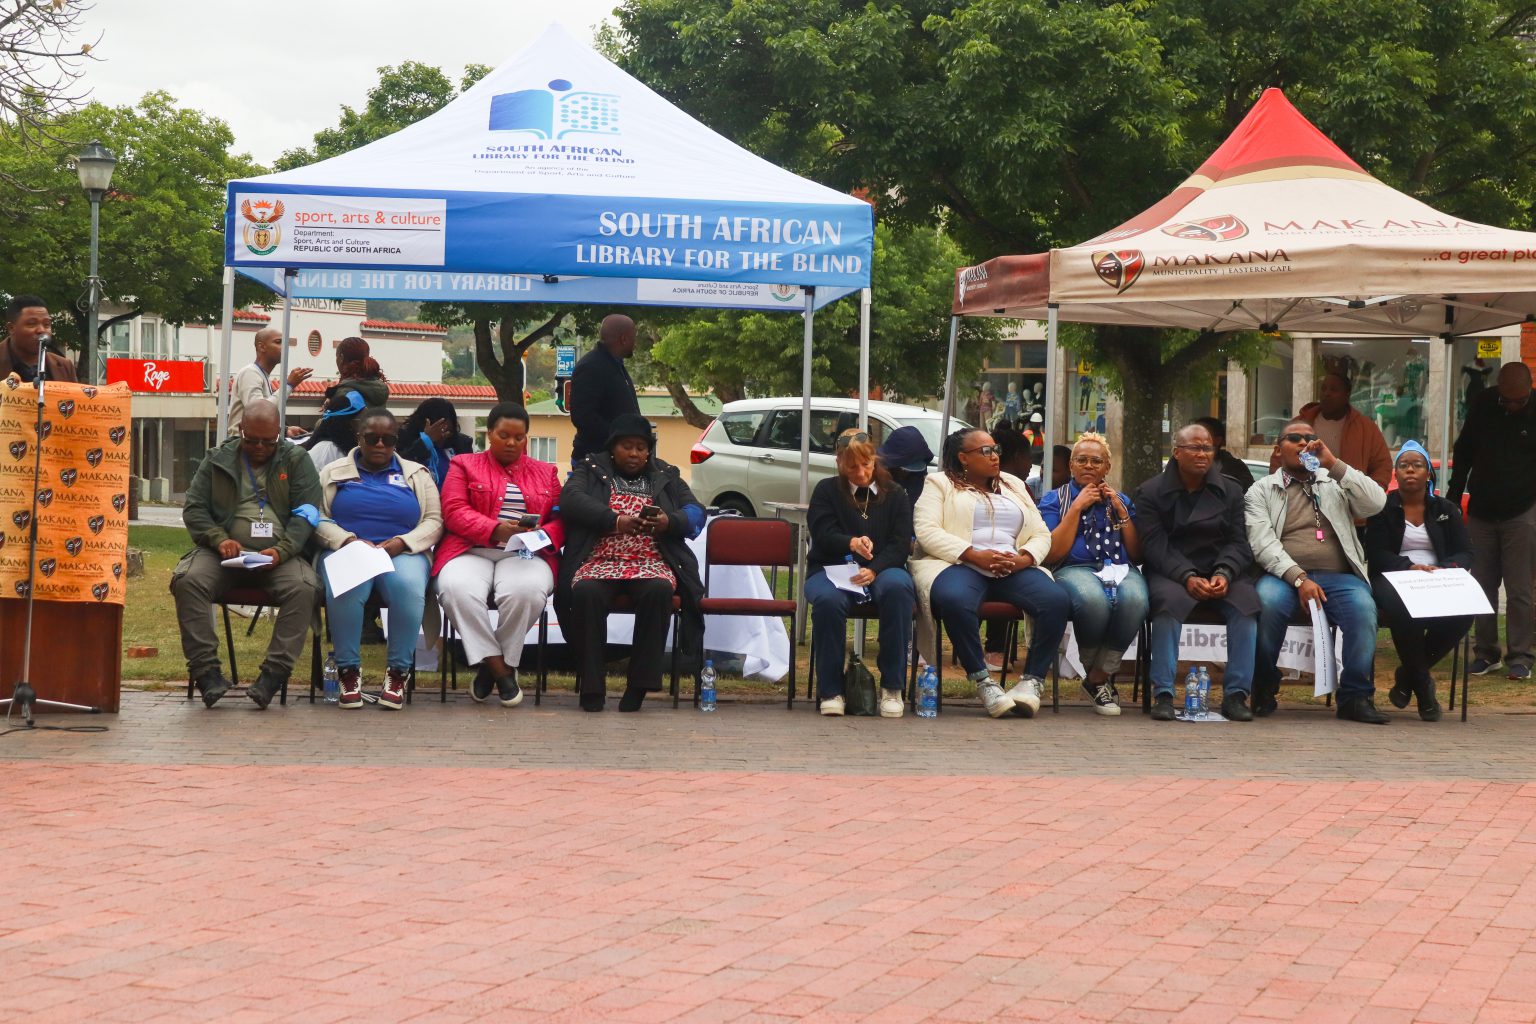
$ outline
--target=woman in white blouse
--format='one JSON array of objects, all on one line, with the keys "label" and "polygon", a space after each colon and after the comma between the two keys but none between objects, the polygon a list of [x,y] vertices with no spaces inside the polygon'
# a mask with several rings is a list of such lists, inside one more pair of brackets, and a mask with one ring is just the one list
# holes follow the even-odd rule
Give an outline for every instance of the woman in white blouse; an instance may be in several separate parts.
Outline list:
[{"label": "woman in white blouse", "polygon": [[[937,616],[950,636],[960,662],[992,718],[1011,712],[1031,718],[1039,707],[1044,678],[1056,653],[1070,614],[1070,601],[1040,564],[1051,548],[1051,535],[1021,479],[1000,471],[998,445],[985,430],[965,429],[952,433],[943,446],[942,472],[928,477],[914,512],[914,530],[920,550],[910,566],[924,616]],[[989,674],[979,634],[979,607],[986,600],[1010,602],[1033,618],[1033,635],[1019,682],[1005,693]],[[938,664],[936,652],[924,652],[930,663]]]}]

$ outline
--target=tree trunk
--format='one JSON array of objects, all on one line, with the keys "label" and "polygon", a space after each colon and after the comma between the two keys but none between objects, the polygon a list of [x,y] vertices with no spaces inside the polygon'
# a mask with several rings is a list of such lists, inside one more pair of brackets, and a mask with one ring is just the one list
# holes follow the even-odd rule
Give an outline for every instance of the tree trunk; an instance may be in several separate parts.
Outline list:
[{"label": "tree trunk", "polygon": [[474,337],[479,368],[495,389],[499,401],[525,404],[526,370],[522,360],[523,354],[537,341],[550,337],[568,315],[569,311],[561,311],[520,339],[516,337],[517,323],[507,318],[500,319],[496,329],[496,346],[492,344],[491,320],[478,318],[474,322]]},{"label": "tree trunk", "polygon": [[688,424],[702,430],[708,428],[713,421],[712,417],[702,412],[693,401],[682,382],[678,380],[674,374],[668,370],[663,372],[663,382],[674,404]]}]

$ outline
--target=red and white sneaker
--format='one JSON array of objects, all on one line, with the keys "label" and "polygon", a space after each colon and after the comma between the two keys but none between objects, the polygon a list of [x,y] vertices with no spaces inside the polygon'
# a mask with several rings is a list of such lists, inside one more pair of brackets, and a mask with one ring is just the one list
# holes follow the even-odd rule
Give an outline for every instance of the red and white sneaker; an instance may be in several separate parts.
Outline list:
[{"label": "red and white sneaker", "polygon": [[387,671],[386,678],[379,696],[379,702],[382,707],[395,710],[402,710],[405,700],[405,690],[407,682],[407,672],[391,667]]},{"label": "red and white sneaker", "polygon": [[363,701],[360,671],[359,667],[348,667],[340,670],[339,680],[340,690],[338,706],[343,709],[354,709],[362,707]]}]

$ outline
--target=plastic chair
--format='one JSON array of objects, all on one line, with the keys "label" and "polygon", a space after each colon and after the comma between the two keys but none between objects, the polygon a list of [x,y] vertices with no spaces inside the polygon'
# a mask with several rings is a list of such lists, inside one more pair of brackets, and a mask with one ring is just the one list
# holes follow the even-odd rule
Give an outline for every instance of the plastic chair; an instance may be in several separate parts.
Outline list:
[{"label": "plastic chair", "polygon": [[[754,566],[786,569],[788,574],[787,593],[796,594],[795,568],[796,556],[792,524],[786,520],[765,518],[721,517],[711,521],[706,535],[704,576],[705,595],[700,602],[700,611],[705,615],[790,617],[792,631],[797,601],[772,598],[715,598],[709,596],[710,568],[716,565]],[[792,643],[790,656],[787,707],[792,709],[796,693],[796,657]],[[695,676],[695,692],[697,696],[699,684]]]}]

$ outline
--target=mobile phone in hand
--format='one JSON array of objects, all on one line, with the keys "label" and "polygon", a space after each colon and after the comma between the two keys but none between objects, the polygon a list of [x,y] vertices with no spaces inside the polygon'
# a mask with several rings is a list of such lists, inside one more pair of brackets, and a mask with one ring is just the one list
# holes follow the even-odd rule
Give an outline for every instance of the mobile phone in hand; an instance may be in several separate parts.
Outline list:
[{"label": "mobile phone in hand", "polygon": [[652,504],[648,504],[642,509],[641,516],[648,518],[653,518],[663,515],[662,510],[659,506]]},{"label": "mobile phone in hand", "polygon": [[527,530],[531,530],[537,527],[539,522],[539,517],[534,514],[525,514],[518,519],[517,524],[520,529]]}]

